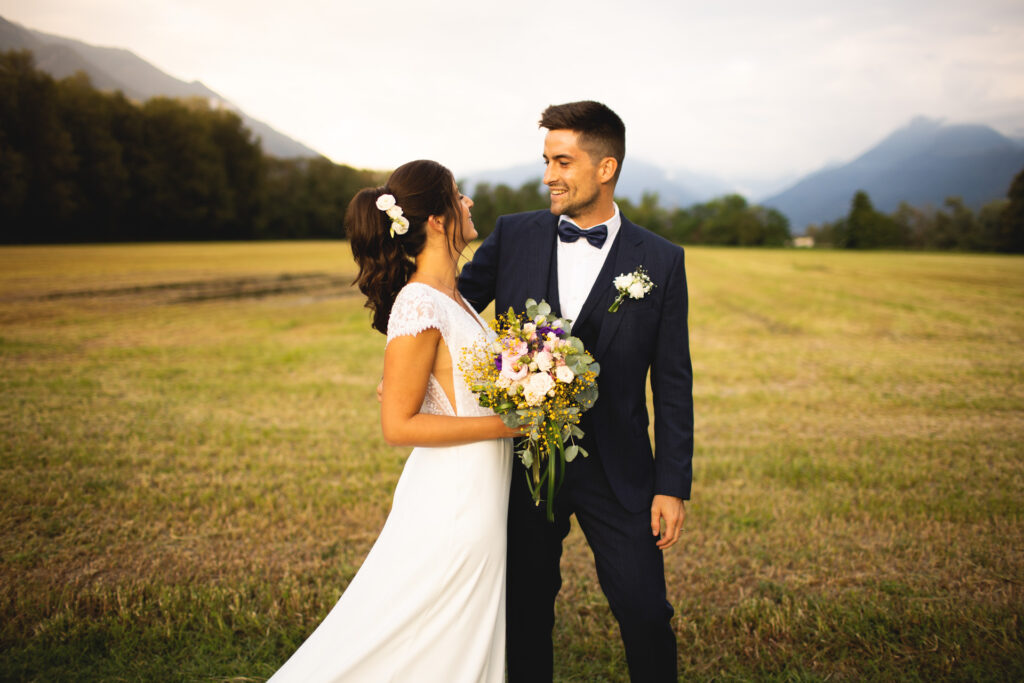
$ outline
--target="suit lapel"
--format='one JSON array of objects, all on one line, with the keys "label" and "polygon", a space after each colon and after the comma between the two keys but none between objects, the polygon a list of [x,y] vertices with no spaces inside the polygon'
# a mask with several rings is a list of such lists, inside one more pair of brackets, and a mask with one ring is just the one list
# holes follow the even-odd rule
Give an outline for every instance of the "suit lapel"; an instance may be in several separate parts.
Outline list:
[{"label": "suit lapel", "polygon": [[604,267],[595,287],[588,299],[585,310],[588,315],[587,308],[600,301],[603,308],[594,315],[604,315],[601,325],[597,343],[594,350],[595,357],[600,360],[607,349],[624,316],[622,307],[615,313],[608,313],[607,308],[615,298],[616,292],[612,281],[617,274],[630,273],[643,263],[642,230],[623,217],[617,238],[619,242],[617,253],[614,258],[613,266],[607,274]]},{"label": "suit lapel", "polygon": [[[549,257],[550,266],[548,270],[546,293],[546,300],[550,305],[555,314],[561,317],[561,308],[558,281],[558,260],[557,256],[558,240],[553,237],[550,245],[546,250]],[[553,235],[556,231],[552,230]]]},{"label": "suit lapel", "polygon": [[543,299],[550,305],[553,311],[558,312],[560,308],[557,283],[557,261],[555,257],[557,240],[556,232],[557,217],[547,211],[537,219],[537,228],[536,237],[526,247],[531,259],[535,262],[534,278],[531,282],[530,290],[543,293],[533,298],[539,301]]},{"label": "suit lapel", "polygon": [[[557,217],[547,212],[536,216],[529,225],[529,229],[522,232],[521,236],[522,242],[517,244],[515,253],[519,255],[513,262],[519,271],[511,273],[511,277],[520,284],[515,288],[514,300],[510,304],[518,311],[524,310],[526,299],[545,300],[549,303],[554,311],[558,311],[557,275],[554,256],[555,250]],[[552,274],[554,274],[555,288],[550,288]],[[500,315],[503,310],[495,312]]]}]

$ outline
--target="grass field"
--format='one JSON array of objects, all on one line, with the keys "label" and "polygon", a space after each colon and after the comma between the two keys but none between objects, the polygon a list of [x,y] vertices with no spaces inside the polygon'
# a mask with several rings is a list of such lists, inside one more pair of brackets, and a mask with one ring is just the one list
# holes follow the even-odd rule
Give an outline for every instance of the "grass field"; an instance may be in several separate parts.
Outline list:
[{"label": "grass field", "polygon": [[[357,569],[383,522],[407,450],[388,447],[380,437],[375,392],[384,346],[349,282],[354,270],[344,242],[0,248],[0,679],[14,681],[260,681],[277,668],[329,610]],[[855,681],[1024,680],[1024,257],[690,248],[688,254],[697,429],[694,490],[684,539],[665,556],[683,680]],[[588,549],[574,529],[563,562],[565,582],[558,610],[556,679],[564,681],[626,681],[625,664],[615,622],[597,585]]]}]

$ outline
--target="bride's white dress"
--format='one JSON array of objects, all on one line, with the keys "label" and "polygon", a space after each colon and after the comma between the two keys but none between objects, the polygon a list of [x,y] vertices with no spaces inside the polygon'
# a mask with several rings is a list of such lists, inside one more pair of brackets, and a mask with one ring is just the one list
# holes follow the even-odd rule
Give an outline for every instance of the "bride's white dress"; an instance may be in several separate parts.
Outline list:
[{"label": "bride's white dress", "polygon": [[[508,438],[453,447],[413,449],[396,487],[390,513],[379,537],[358,572],[324,621],[270,680],[274,683],[341,681],[471,683],[504,681],[506,520],[512,452]],[[431,375],[421,412],[463,416],[494,415],[489,409],[480,407],[457,368],[461,350],[486,334],[488,339],[494,336],[482,320],[439,291],[419,283],[409,283],[399,293],[389,319],[387,342],[401,335],[415,335],[428,328],[438,328],[452,355],[455,404],[453,408],[437,380]]]}]

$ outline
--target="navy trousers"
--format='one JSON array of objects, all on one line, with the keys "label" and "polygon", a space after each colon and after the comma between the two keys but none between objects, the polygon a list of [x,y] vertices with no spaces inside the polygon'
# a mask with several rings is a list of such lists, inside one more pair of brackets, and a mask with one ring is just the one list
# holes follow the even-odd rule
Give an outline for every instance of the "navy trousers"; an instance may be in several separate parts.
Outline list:
[{"label": "navy trousers", "polygon": [[544,506],[536,507],[529,494],[522,464],[514,463],[508,520],[507,601],[507,654],[509,683],[540,683],[553,680],[552,636],[555,600],[561,586],[560,561],[563,540],[570,531],[570,516],[574,514],[593,552],[600,585],[619,624],[632,683],[676,682],[676,639],[670,624],[673,610],[666,598],[663,557],[651,532],[649,508],[633,514],[622,507],[611,490],[599,461],[594,454],[587,458],[580,457],[567,465],[566,481],[556,497],[554,523],[546,521]]}]

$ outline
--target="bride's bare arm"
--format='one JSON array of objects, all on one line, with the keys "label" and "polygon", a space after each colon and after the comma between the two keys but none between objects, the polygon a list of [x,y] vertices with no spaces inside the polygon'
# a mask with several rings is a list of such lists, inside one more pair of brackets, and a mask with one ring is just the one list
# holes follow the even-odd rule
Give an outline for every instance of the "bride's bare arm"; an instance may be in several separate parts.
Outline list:
[{"label": "bride's bare arm", "polygon": [[431,327],[414,336],[405,335],[393,338],[388,344],[385,354],[381,402],[381,420],[383,436],[388,444],[398,446],[449,446],[504,437],[519,436],[518,430],[508,429],[497,416],[477,417],[458,417],[419,413],[426,391],[429,377],[441,338],[440,331]]}]

